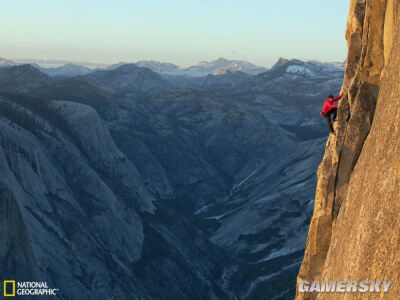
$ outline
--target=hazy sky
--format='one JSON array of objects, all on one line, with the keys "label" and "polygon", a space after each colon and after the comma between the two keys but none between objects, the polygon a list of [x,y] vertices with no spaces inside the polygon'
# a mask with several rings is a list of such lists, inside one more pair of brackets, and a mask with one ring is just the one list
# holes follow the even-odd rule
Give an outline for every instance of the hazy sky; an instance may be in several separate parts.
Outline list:
[{"label": "hazy sky", "polygon": [[210,60],[220,57],[232,59],[243,59],[259,65],[270,66],[280,57],[308,59],[317,59],[327,61],[344,61],[347,49],[344,36],[349,4],[348,0],[139,0],[1,0],[0,21],[0,57],[12,58],[61,59],[68,60],[111,63],[149,59],[173,62],[179,65],[185,65],[203,60]]}]

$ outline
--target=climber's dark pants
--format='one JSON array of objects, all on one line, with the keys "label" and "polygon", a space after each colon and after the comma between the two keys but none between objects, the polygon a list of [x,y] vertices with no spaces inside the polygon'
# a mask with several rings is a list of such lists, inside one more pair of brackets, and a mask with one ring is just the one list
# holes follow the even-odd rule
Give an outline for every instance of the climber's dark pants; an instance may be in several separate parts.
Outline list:
[{"label": "climber's dark pants", "polygon": [[328,125],[329,128],[332,133],[334,133],[334,131],[331,119],[331,115],[333,115],[333,121],[335,121],[337,116],[337,108],[334,108],[332,109],[325,115],[324,116],[327,121]]}]

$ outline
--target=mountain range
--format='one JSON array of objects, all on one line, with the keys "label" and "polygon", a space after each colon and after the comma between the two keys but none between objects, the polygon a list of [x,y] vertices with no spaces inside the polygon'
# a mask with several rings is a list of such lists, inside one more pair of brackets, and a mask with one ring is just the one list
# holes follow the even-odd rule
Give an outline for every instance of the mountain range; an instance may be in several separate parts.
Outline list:
[{"label": "mountain range", "polygon": [[[212,61],[204,61],[191,65],[185,67],[181,67],[171,63],[155,61],[156,60],[144,60],[131,63],[122,62],[114,65],[98,64],[82,62],[70,62],[59,60],[53,60],[21,59],[15,60],[5,59],[0,57],[0,68],[16,65],[31,64],[46,74],[53,77],[71,77],[81,75],[85,75],[96,70],[103,69],[112,69],[125,64],[134,64],[140,67],[148,68],[161,75],[195,77],[203,77],[209,75],[217,75],[227,71],[234,72],[238,71],[252,75],[256,75],[264,72],[268,70],[267,68],[258,66],[242,60],[229,60],[222,57]],[[320,63],[320,65],[331,65],[340,69],[345,67],[343,63]],[[314,64],[319,64],[315,60]]]},{"label": "mountain range", "polygon": [[5,246],[0,254],[0,276],[12,276],[17,280],[44,280],[61,290],[60,299],[85,297],[161,299],[292,299],[295,292],[295,282],[305,247],[305,239],[312,210],[317,166],[321,158],[328,130],[318,114],[322,100],[339,89],[344,71],[331,64],[280,59],[273,68],[257,75],[223,69],[201,77],[166,75],[136,64],[126,64],[69,77],[49,76],[33,65],[20,65],[0,68],[0,187],[1,191],[0,226]]}]

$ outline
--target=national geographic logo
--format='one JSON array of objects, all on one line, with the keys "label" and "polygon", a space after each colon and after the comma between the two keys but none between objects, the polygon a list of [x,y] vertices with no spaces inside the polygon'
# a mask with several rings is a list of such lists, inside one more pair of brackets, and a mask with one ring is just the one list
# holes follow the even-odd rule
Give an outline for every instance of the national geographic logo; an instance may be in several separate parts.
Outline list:
[{"label": "national geographic logo", "polygon": [[55,288],[49,288],[47,282],[17,282],[14,280],[3,280],[3,297],[15,297],[16,295],[21,296],[56,296],[59,290]]},{"label": "national geographic logo", "polygon": [[15,296],[15,281],[13,280],[4,280],[3,287],[3,295],[6,297],[11,297]]}]

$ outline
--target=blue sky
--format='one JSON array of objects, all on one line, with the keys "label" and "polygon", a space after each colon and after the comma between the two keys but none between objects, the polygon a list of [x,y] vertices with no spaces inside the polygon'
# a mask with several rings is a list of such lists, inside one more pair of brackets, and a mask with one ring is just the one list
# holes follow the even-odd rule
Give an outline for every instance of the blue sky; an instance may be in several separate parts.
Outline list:
[{"label": "blue sky", "polygon": [[0,57],[14,58],[57,59],[111,63],[149,59],[172,62],[181,65],[223,57],[231,59],[243,59],[259,65],[270,66],[281,56],[286,58],[317,59],[325,61],[344,61],[347,50],[344,35],[350,0],[143,0],[2,0],[0,15]]}]

